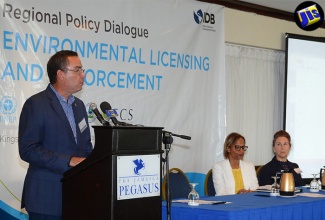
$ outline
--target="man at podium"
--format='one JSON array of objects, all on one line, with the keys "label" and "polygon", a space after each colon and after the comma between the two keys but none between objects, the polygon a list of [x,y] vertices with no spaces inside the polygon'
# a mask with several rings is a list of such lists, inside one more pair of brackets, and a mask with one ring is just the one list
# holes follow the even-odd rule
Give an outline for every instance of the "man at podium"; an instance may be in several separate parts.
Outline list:
[{"label": "man at podium", "polygon": [[47,64],[47,70],[50,83],[45,90],[27,99],[24,105],[20,116],[18,138],[19,136],[19,151],[21,159],[29,163],[29,167],[25,179],[22,197],[22,208],[26,208],[30,220],[60,220],[62,217],[62,185],[61,180],[65,172],[85,159],[91,152],[93,148],[91,141],[87,112],[84,103],[72,94],[81,90],[84,83],[85,74],[82,68],[82,64],[76,52],[64,50],[66,51],[59,51],[50,58]]}]

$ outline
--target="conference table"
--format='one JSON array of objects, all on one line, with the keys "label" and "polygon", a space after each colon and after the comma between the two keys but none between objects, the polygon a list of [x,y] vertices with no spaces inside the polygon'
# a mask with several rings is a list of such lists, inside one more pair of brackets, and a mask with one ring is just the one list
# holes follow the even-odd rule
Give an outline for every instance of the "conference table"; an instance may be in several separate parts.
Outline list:
[{"label": "conference table", "polygon": [[[303,196],[304,194],[309,193],[309,189],[304,188],[302,193],[297,193],[295,197],[283,197],[277,196],[267,197],[268,193],[255,192],[243,194],[223,196],[201,197],[200,200],[211,201],[223,201],[228,202],[225,204],[201,204],[198,206],[190,206],[186,203],[174,202],[171,203],[170,216],[170,220],[308,220],[325,220],[325,197],[316,198]],[[163,200],[162,209],[162,220],[167,219],[167,211],[166,202]],[[325,196],[325,192],[321,191],[318,194]],[[265,195],[263,196],[256,196],[258,195]]]}]

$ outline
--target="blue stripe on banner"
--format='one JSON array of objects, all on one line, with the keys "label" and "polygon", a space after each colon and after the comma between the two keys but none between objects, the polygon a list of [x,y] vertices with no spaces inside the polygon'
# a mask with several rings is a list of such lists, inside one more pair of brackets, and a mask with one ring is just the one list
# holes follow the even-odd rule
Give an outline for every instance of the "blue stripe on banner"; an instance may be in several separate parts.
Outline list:
[{"label": "blue stripe on banner", "polygon": [[5,203],[1,200],[0,201],[0,219],[3,220],[28,220],[28,215],[17,210],[11,207]]}]

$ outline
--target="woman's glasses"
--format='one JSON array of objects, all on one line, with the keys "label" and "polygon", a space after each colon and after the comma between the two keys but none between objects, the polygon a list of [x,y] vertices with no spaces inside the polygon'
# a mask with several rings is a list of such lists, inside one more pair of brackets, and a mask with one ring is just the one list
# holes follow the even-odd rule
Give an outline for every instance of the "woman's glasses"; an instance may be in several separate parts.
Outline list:
[{"label": "woman's glasses", "polygon": [[236,145],[234,146],[236,151],[240,151],[241,148],[244,152],[245,151],[248,149],[248,146],[244,146]]}]

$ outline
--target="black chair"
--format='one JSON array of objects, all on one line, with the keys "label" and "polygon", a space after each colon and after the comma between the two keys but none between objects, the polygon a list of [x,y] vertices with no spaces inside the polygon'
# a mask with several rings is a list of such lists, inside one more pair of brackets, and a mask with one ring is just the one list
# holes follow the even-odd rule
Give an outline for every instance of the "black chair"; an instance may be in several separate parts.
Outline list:
[{"label": "black chair", "polygon": [[204,191],[206,196],[215,196],[216,194],[213,182],[212,175],[212,169],[210,169],[207,174],[205,180],[204,187]]},{"label": "black chair", "polygon": [[[190,183],[187,177],[183,171],[178,168],[173,168],[169,170],[169,177],[170,199],[185,198],[187,198],[191,190],[189,183]],[[167,189],[166,185],[167,185],[166,179],[166,175],[165,175],[162,188],[163,199],[166,200],[167,196]]]}]

